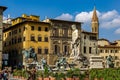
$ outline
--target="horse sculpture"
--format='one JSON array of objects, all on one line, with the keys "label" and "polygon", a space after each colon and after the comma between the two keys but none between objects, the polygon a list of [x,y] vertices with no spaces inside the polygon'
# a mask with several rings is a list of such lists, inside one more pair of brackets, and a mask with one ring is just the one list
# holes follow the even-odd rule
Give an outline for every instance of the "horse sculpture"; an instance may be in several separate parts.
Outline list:
[{"label": "horse sculpture", "polygon": [[34,52],[32,47],[31,47],[27,50],[23,49],[22,52],[22,53],[25,57],[25,60],[28,60],[28,58],[33,58],[34,61],[37,61],[37,54]]}]

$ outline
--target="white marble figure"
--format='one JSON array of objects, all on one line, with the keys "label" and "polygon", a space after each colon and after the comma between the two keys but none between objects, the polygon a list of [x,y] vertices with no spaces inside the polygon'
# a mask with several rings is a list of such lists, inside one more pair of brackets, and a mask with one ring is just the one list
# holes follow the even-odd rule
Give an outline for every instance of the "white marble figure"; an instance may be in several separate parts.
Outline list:
[{"label": "white marble figure", "polygon": [[72,54],[71,53],[70,57],[74,57],[75,58],[78,54],[79,53],[77,49],[78,49],[76,43],[76,41],[78,37],[78,28],[77,30],[76,25],[72,24],[74,25],[71,26],[73,31],[72,32],[72,43],[71,41]]},{"label": "white marble figure", "polygon": [[74,25],[71,26],[73,31],[72,34],[72,42],[75,43],[75,42],[78,37],[78,28],[77,30],[76,25],[72,24]]}]

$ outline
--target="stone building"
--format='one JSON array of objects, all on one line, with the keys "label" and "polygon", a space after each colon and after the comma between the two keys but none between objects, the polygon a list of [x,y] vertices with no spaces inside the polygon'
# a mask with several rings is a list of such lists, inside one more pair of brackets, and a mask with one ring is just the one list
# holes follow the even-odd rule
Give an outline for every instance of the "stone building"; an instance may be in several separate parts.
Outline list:
[{"label": "stone building", "polygon": [[3,47],[3,37],[2,39],[3,35],[3,13],[7,8],[3,6],[0,6],[0,67],[2,64],[2,59]]},{"label": "stone building", "polygon": [[[81,29],[81,24],[83,23],[79,22],[69,21],[62,20],[50,19],[46,19],[45,22],[49,22],[51,24],[50,35],[50,51],[52,55],[49,56],[52,56],[61,55],[66,56],[70,55],[72,51],[71,48],[72,34],[72,28],[71,27],[73,24],[76,25],[76,29],[77,28],[79,33],[77,34],[80,35]],[[52,57],[50,57],[52,58],[48,60],[56,60]]]},{"label": "stone building", "polygon": [[104,66],[106,66],[106,60],[109,55],[111,55],[113,59],[113,61],[115,65],[115,67],[120,67],[120,43],[119,45],[120,41],[119,40],[112,42],[111,42],[108,40],[103,38],[98,40],[98,45],[99,55],[103,57],[104,61],[102,62],[104,62]]}]

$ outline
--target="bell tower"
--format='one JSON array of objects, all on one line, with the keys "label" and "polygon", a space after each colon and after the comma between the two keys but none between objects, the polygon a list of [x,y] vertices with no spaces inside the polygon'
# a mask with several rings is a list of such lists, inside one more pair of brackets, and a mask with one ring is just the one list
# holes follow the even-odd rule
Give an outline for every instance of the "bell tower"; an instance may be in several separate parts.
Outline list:
[{"label": "bell tower", "polygon": [[99,38],[99,21],[97,16],[96,7],[94,5],[94,8],[92,18],[91,25],[93,34],[94,33],[96,33],[97,39]]}]

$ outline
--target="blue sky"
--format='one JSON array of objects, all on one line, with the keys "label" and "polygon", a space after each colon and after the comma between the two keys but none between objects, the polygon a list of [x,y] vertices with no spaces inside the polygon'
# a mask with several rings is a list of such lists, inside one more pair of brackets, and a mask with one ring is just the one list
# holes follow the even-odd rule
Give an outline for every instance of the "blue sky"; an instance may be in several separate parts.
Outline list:
[{"label": "blue sky", "polygon": [[47,18],[54,18],[58,19],[71,20],[75,21],[84,22],[84,24],[82,26],[83,29],[89,31],[90,31],[91,26],[90,24],[92,13],[93,8],[95,3],[97,9],[98,17],[99,15],[100,27],[100,38],[105,38],[111,41],[118,40],[120,40],[120,4],[119,6],[120,0],[0,0],[0,5],[8,7],[8,8],[4,13],[4,19],[6,19],[7,15],[10,14],[12,18],[15,18],[20,16],[24,13],[30,15],[32,15],[31,14],[40,16],[40,19],[43,20],[44,20],[45,16],[49,17]]}]

